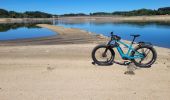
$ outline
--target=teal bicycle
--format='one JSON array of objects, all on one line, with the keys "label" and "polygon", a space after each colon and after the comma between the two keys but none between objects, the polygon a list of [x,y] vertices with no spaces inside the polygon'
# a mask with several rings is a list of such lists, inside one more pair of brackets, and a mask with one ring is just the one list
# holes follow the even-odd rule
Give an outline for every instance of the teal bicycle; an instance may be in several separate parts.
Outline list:
[{"label": "teal bicycle", "polygon": [[[140,36],[141,35],[130,35],[133,36],[133,40],[132,40],[131,44],[127,44],[121,41],[121,37],[118,36],[113,34],[113,32],[111,32],[111,40],[106,44],[99,45],[94,48],[92,52],[92,58],[94,62],[91,63],[96,64],[103,66],[112,65],[114,63],[122,65],[127,65],[133,62],[136,66],[141,67],[148,68],[152,66],[150,65],[153,65],[157,58],[157,53],[152,44],[151,43],[143,42],[139,42],[136,47],[133,47],[134,42],[136,38]],[[115,58],[115,52],[113,48],[116,48],[120,55],[123,60],[126,60],[123,62],[118,62],[114,60]],[[124,45],[127,49],[128,47],[127,54],[126,52],[125,54],[120,45]]]}]

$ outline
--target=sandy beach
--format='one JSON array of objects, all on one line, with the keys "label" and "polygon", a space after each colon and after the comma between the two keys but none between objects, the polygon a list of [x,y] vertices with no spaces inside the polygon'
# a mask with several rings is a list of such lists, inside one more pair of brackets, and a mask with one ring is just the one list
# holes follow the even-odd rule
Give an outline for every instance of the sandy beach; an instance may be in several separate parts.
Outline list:
[{"label": "sandy beach", "polygon": [[24,22],[37,22],[50,21],[52,22],[54,20],[69,20],[71,22],[82,22],[86,21],[97,22],[170,22],[170,15],[157,15],[153,16],[80,16],[74,17],[76,16],[70,17],[65,17],[49,18],[0,18],[0,23],[9,23]]},{"label": "sandy beach", "polygon": [[78,29],[66,28],[58,26],[54,26],[45,24],[39,24],[38,26],[50,29],[57,32],[57,36],[35,39],[21,40],[1,42],[0,47],[0,100],[67,100],[169,100],[170,98],[170,49],[158,47],[156,47],[158,54],[158,59],[156,63],[150,68],[139,68],[134,71],[136,75],[127,75],[123,73],[127,70],[127,66],[123,66],[115,64],[111,66],[102,66],[92,65],[91,54],[92,49],[98,44],[107,42],[105,41],[108,39],[102,36],[91,35],[94,34]]},{"label": "sandy beach", "polygon": [[1,100],[50,100],[52,99],[63,100],[124,100],[138,99],[139,100],[170,100],[170,65],[169,61],[170,57],[170,49],[157,48],[158,54],[158,61],[151,68],[147,69],[140,69],[135,70],[135,75],[126,75],[123,73],[127,70],[126,66],[121,66],[115,64],[111,66],[95,66],[91,64],[91,51],[96,44],[71,44],[67,45],[52,45],[30,46],[10,46],[0,47],[0,96]]},{"label": "sandy beach", "polygon": [[70,22],[80,22],[89,21],[99,23],[114,22],[170,22],[170,15],[156,15],[158,16],[154,15],[156,16],[89,16],[83,17],[85,16],[75,17],[62,17],[58,19],[62,20],[66,20]]}]

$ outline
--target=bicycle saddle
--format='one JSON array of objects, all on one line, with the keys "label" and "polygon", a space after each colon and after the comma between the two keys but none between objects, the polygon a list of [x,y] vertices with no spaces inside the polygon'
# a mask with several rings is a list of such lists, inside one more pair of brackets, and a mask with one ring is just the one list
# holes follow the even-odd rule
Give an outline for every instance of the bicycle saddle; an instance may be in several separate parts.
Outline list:
[{"label": "bicycle saddle", "polygon": [[137,34],[136,35],[132,35],[130,36],[138,37],[141,35]]}]

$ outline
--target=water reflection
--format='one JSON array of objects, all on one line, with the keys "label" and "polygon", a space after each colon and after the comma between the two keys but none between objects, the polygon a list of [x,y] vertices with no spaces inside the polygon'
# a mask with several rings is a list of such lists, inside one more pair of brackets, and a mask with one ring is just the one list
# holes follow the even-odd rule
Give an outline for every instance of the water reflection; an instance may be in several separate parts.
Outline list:
[{"label": "water reflection", "polygon": [[[0,27],[0,32],[5,32],[12,29],[17,29],[22,27],[31,28],[41,28],[35,25],[40,24],[42,23],[10,23],[2,24],[1,22]],[[52,24],[49,22],[47,23],[46,21],[46,24]]]},{"label": "water reflection", "polygon": [[139,34],[142,36],[136,40],[138,41],[142,41],[151,42],[155,45],[159,46],[166,47],[170,48],[170,22],[146,22],[148,23],[140,22],[116,22],[103,22],[85,21],[70,21],[66,20],[64,21],[58,20],[57,22],[56,20],[56,25],[58,25],[70,28],[78,28],[92,32],[99,34],[102,34],[106,36],[109,36],[111,31],[114,31],[115,34],[120,35],[123,39],[130,40],[133,38],[129,36],[132,34]]},{"label": "water reflection", "polygon": [[[39,24],[41,23],[8,23],[6,24],[0,24],[0,39],[1,41],[8,40],[23,39],[32,38],[36,38],[50,36],[56,35],[56,33],[52,31],[45,28],[42,28],[35,25]],[[48,24],[52,24],[50,23],[45,23]]]},{"label": "water reflection", "polygon": [[166,27],[170,27],[170,22],[105,22],[91,21],[84,21],[76,20],[78,21],[72,20],[56,20],[54,24],[57,25],[63,24],[66,25],[87,25],[85,24],[94,25],[106,25],[110,24],[110,25],[114,24],[113,25],[117,24],[115,25],[123,25],[121,24],[127,25],[139,27],[149,26],[150,25],[154,25]]}]

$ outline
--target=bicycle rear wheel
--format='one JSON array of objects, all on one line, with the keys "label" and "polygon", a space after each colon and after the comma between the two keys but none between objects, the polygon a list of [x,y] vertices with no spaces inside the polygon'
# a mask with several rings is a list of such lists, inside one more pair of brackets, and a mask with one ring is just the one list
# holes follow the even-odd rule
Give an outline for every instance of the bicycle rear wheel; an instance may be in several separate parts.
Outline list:
[{"label": "bicycle rear wheel", "polygon": [[[139,52],[140,53],[145,57],[143,58],[132,59],[132,63],[133,61],[135,65],[141,67],[147,68],[151,67],[151,65],[155,62],[157,58],[157,54],[155,49],[153,47],[145,45],[146,46],[140,46],[135,49],[135,51]],[[133,56],[138,55],[134,52],[132,52],[131,56]]]}]

